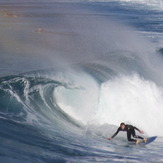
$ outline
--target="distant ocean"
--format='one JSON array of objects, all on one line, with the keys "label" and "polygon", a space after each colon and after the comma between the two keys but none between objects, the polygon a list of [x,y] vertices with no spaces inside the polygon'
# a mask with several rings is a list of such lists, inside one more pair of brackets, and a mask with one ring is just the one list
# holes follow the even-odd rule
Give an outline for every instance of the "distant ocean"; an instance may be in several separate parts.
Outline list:
[{"label": "distant ocean", "polygon": [[[0,5],[0,125],[0,163],[113,163],[123,162],[128,163],[163,163],[163,158],[162,154],[163,148],[163,77],[162,73],[163,67],[163,0],[113,0],[68,1],[42,0],[35,1],[1,0]],[[104,139],[113,135],[121,122],[132,124],[145,132],[144,136],[159,136],[154,142],[146,146],[134,145],[128,143],[125,132],[121,132],[111,141]]]}]

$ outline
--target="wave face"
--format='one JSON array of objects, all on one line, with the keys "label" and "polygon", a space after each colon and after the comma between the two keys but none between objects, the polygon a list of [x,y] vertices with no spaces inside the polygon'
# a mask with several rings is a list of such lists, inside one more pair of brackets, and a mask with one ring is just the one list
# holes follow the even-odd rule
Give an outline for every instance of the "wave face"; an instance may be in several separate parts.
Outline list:
[{"label": "wave face", "polygon": [[[67,70],[63,72],[57,72],[57,76],[52,70],[34,73],[26,75],[16,76],[2,77],[0,90],[1,94],[1,117],[4,119],[10,119],[16,122],[40,126],[43,127],[45,123],[57,123],[57,126],[64,126],[67,122],[71,125],[78,126],[94,123],[98,125],[109,124],[113,124],[118,126],[121,121],[124,121],[141,126],[147,133],[151,135],[156,133],[162,135],[163,133],[159,130],[162,124],[162,86],[157,86],[155,82],[144,78],[139,75],[134,73],[130,75],[117,75],[110,73],[106,67],[101,69],[100,65],[91,65],[91,68],[87,65],[82,68],[84,70]],[[144,121],[149,123],[142,124]],[[77,75],[80,74],[80,77]]]},{"label": "wave face", "polygon": [[[163,131],[160,129],[163,127],[162,110],[163,105],[162,98],[163,97],[162,56],[158,49],[162,43],[162,19],[160,10],[145,10],[130,1],[125,1],[125,6],[121,1],[102,3],[89,2],[73,3],[57,3],[53,1],[46,3],[42,1],[26,3],[26,2],[9,1],[8,3],[2,2],[0,6],[1,15],[0,15],[2,26],[0,26],[0,44],[1,48],[0,63],[0,135],[1,142],[0,153],[0,162],[14,163],[12,162],[23,163],[78,162],[117,162],[121,161],[128,162],[162,162],[162,139],[158,137],[158,141],[152,149],[134,147],[127,144],[125,136],[122,134],[114,141],[109,141],[102,138],[112,135],[121,122],[130,123],[145,131],[147,137],[155,135],[163,136]],[[151,150],[148,153],[155,152],[156,156],[149,157],[147,150]],[[150,20],[145,17],[150,13]],[[153,3],[152,0],[148,3]]]}]

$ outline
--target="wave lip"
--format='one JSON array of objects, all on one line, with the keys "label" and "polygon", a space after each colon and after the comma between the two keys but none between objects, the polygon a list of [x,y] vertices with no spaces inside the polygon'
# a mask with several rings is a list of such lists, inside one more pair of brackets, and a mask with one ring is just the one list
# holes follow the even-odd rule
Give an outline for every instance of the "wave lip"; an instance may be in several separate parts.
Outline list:
[{"label": "wave lip", "polygon": [[59,127],[66,124],[66,123],[70,123],[74,125],[77,125],[73,119],[69,116],[57,105],[55,97],[53,95],[54,90],[59,86],[64,85],[64,83],[59,83],[61,82],[45,77],[39,77],[32,75],[29,77],[21,75],[19,76],[15,76],[1,77],[0,80],[0,97],[1,95],[0,104],[0,118],[8,120],[15,121],[19,123],[26,123],[31,125],[35,125],[43,127],[45,125],[43,124],[52,123],[58,124],[57,127]]}]

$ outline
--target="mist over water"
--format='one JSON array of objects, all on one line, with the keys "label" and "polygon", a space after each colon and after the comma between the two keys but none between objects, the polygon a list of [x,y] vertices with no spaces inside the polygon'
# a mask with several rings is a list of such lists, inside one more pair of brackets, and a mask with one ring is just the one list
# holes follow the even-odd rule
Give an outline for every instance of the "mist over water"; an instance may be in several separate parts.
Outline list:
[{"label": "mist over water", "polygon": [[[48,13],[49,6],[44,6],[44,11],[42,11],[42,4],[37,4],[37,9],[28,11],[29,5],[27,4],[21,4],[17,10],[16,6],[5,5],[1,7],[1,22],[4,24],[1,27],[1,45],[3,49],[1,59],[10,63],[11,69],[16,71],[20,71],[19,67],[23,67],[23,72],[32,69],[43,69],[56,67],[56,65],[80,63],[98,62],[108,60],[114,56],[118,57],[123,54],[124,57],[136,58],[143,60],[155,50],[150,43],[139,37],[133,30],[126,26],[114,21],[114,20],[84,8],[85,6],[81,4],[76,4],[72,5],[68,3],[61,5],[57,3],[52,7],[55,8]],[[16,18],[9,15],[5,15],[7,11],[16,15]],[[120,67],[118,71],[122,68]]]}]

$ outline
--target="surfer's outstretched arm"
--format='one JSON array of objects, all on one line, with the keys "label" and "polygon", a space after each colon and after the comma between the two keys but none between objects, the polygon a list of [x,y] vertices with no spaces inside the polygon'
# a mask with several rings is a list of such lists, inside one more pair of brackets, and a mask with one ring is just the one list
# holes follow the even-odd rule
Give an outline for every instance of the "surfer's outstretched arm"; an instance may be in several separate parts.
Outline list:
[{"label": "surfer's outstretched arm", "polygon": [[119,127],[116,132],[117,133],[115,133],[109,138],[106,139],[110,140],[112,139],[119,133],[120,129]]}]

